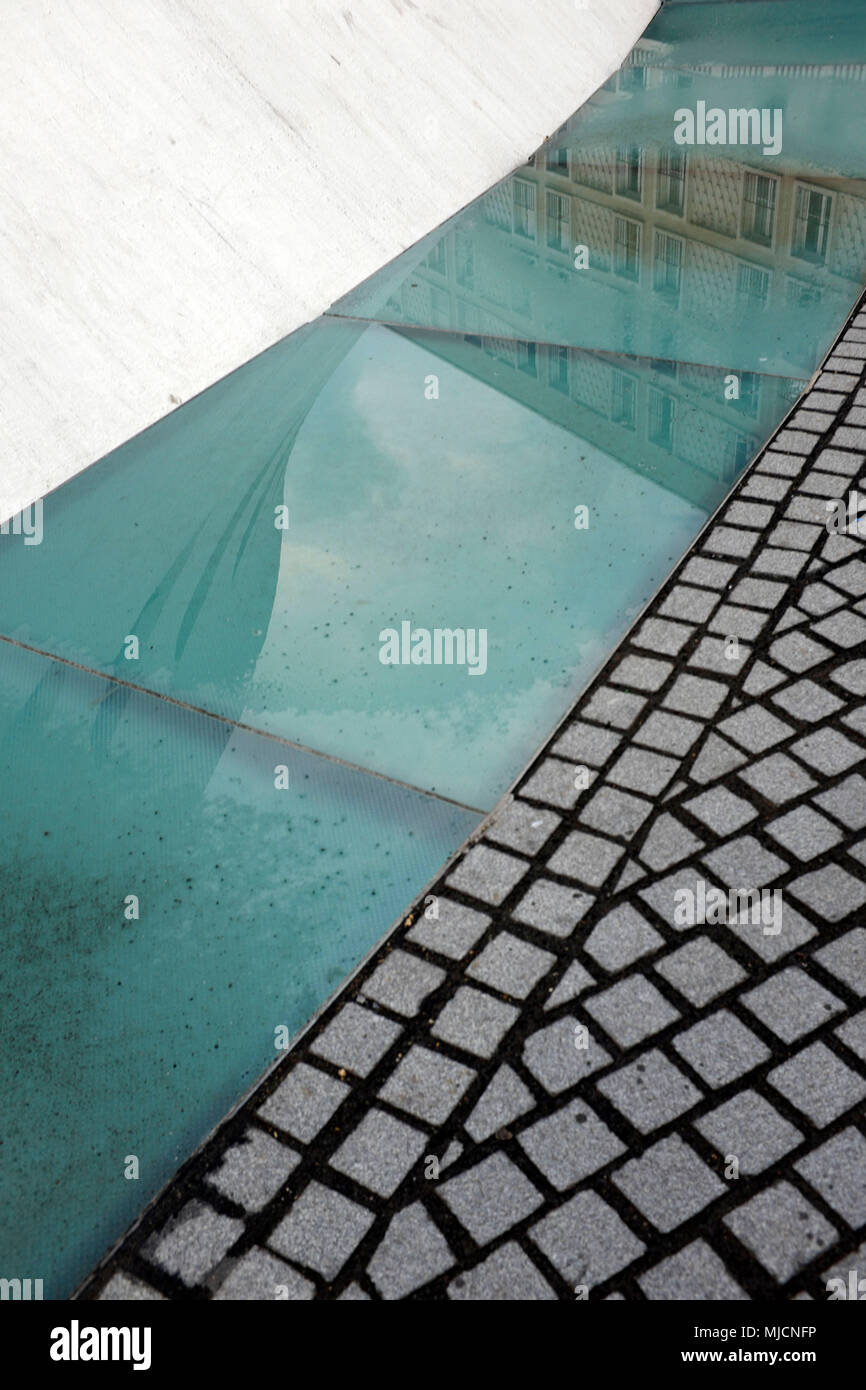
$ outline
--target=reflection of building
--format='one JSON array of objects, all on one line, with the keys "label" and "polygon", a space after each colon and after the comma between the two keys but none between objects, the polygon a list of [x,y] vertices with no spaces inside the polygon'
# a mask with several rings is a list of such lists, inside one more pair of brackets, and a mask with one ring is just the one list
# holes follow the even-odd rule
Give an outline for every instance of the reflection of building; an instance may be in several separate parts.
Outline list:
[{"label": "reflection of building", "polygon": [[[558,337],[548,310],[552,295],[573,293],[575,248],[588,247],[590,268],[579,272],[622,305],[624,292],[634,304],[617,310],[626,329],[632,312],[659,326],[676,314],[696,323],[737,325],[771,309],[778,339],[785,316],[824,300],[838,301],[840,315],[858,294],[866,265],[866,183],[773,171],[757,150],[737,151],[743,158],[651,140],[592,145],[583,108],[516,174],[495,187],[448,229],[390,300],[395,319],[457,329],[474,336],[490,356],[538,382],[532,406],[561,418],[549,403],[556,392],[579,408],[568,427],[587,431],[603,419],[616,428],[632,462],[637,439],[643,461],[670,455],[717,479],[730,480],[746,463],[797,393],[796,384],[773,375],[740,373],[740,400],[725,401],[720,369],[664,361],[630,366],[626,357],[536,343]],[[654,86],[690,87],[693,74],[650,64],[654,55],[638,50],[590,104],[601,110],[616,96]],[[789,333],[783,350],[803,379],[815,368],[816,344]],[[610,346],[627,352],[628,332],[610,336]]]}]

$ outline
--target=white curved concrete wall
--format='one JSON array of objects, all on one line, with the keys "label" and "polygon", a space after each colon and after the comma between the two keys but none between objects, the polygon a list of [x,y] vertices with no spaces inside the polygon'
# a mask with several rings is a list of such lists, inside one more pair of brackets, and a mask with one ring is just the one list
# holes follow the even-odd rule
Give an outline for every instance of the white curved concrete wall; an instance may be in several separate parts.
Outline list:
[{"label": "white curved concrete wall", "polygon": [[614,71],[658,7],[655,0],[262,0],[4,0],[0,63],[0,519],[8,517],[314,315],[522,161]]}]

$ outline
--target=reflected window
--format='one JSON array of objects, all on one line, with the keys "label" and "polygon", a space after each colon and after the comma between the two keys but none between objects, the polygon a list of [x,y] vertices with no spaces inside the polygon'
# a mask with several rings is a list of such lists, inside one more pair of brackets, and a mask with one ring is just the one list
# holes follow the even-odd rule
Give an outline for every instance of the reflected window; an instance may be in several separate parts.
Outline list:
[{"label": "reflected window", "polygon": [[546,158],[546,164],[549,171],[564,177],[568,177],[569,171],[568,150],[567,146],[559,146],[547,151]]},{"label": "reflected window", "polygon": [[615,185],[617,194],[640,201],[642,194],[642,160],[640,147],[635,144],[617,148],[616,178]]},{"label": "reflected window", "polygon": [[786,280],[786,303],[801,308],[816,306],[821,302],[822,294],[821,287],[809,281],[801,280],[794,276],[788,276]]},{"label": "reflected window", "polygon": [[516,180],[513,185],[514,195],[514,232],[518,235],[534,240],[536,236],[536,189],[534,184]]},{"label": "reflected window", "polygon": [[638,281],[639,275],[640,235],[641,229],[639,224],[622,217],[616,217],[614,221],[614,272],[623,278]]},{"label": "reflected window", "polygon": [[675,419],[675,399],[651,386],[649,394],[649,411],[647,432],[649,441],[670,452],[673,447],[673,435]]},{"label": "reflected window", "polygon": [[655,231],[653,278],[654,289],[672,299],[678,300],[681,286],[683,247],[682,239],[660,231]]},{"label": "reflected window", "polygon": [[612,393],[611,416],[614,422],[621,424],[630,429],[635,429],[635,411],[636,391],[634,378],[625,373],[614,369],[612,384]]},{"label": "reflected window", "polygon": [[426,263],[429,269],[442,276],[446,276],[446,251],[445,238],[441,238],[434,246],[429,253],[426,259]]},{"label": "reflected window", "polygon": [[537,375],[536,366],[536,343],[520,340],[516,344],[517,358],[517,365],[520,370],[533,377]]},{"label": "reflected window", "polygon": [[737,374],[739,378],[739,398],[728,402],[732,407],[746,414],[754,416],[758,411],[761,379],[759,373],[741,371]]},{"label": "reflected window", "polygon": [[567,394],[569,386],[568,379],[568,349],[563,346],[550,346],[548,354],[548,376],[549,384],[559,391]]},{"label": "reflected window", "polygon": [[793,236],[792,241],[792,254],[806,260],[821,263],[825,261],[832,199],[830,195],[798,186],[796,191]]},{"label": "reflected window", "polygon": [[636,65],[621,68],[619,76],[619,89],[624,92],[642,90],[646,87],[646,67],[642,65]]},{"label": "reflected window", "polygon": [[450,327],[451,321],[451,310],[449,294],[444,290],[431,286],[431,316],[433,324],[440,327]]},{"label": "reflected window", "polygon": [[747,239],[764,246],[772,245],[776,204],[776,179],[747,171],[744,179],[742,221],[742,235]]},{"label": "reflected window", "polygon": [[564,252],[569,252],[571,243],[570,208],[571,201],[568,197],[548,191],[546,195],[546,211],[547,243],[549,247]]},{"label": "reflected window", "polygon": [[472,239],[463,232],[459,231],[455,233],[455,263],[456,277],[459,284],[464,287],[470,289],[474,289],[474,251]]},{"label": "reflected window", "polygon": [[746,300],[759,305],[764,305],[767,299],[769,287],[769,272],[757,267],[740,262],[737,269],[737,295],[739,299]]},{"label": "reflected window", "polygon": [[656,206],[660,210],[679,215],[683,215],[684,203],[686,160],[685,151],[661,151],[659,158],[656,192]]}]

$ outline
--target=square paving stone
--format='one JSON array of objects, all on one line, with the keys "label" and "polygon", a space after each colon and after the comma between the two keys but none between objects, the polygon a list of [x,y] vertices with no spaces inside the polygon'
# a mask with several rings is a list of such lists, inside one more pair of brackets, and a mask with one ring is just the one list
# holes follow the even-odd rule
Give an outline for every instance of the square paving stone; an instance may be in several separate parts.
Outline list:
[{"label": "square paving stone", "polygon": [[534,1032],[526,1041],[523,1052],[524,1064],[549,1094],[559,1094],[607,1064],[611,1060],[609,1055],[588,1030],[572,1016],[567,1015],[555,1022]]},{"label": "square paving stone", "polygon": [[438,1194],[479,1245],[483,1245],[525,1219],[542,1204],[543,1198],[525,1175],[503,1153],[495,1153],[467,1171],[441,1184],[437,1190]]},{"label": "square paving stone", "polygon": [[762,753],[794,732],[791,725],[779,719],[761,706],[753,704],[729,717],[722,722],[719,727],[722,734],[752,753]]},{"label": "square paving stone", "polygon": [[739,528],[716,525],[705,539],[706,548],[716,553],[744,557],[751,553],[758,539],[756,532],[743,530]]},{"label": "square paving stone", "polygon": [[529,862],[483,844],[473,847],[446,880],[448,885],[479,899],[496,905],[500,904],[525,874],[529,867]]},{"label": "square paving stone", "polygon": [[511,911],[516,921],[532,926],[549,935],[559,938],[569,936],[595,901],[594,896],[546,878],[538,878]]},{"label": "square paving stone", "polygon": [[681,573],[681,578],[686,582],[712,588],[723,589],[729,582],[736,571],[736,565],[727,562],[711,559],[701,556],[692,556],[687,561]]},{"label": "square paving stone", "polygon": [[648,1148],[640,1157],[631,1159],[612,1174],[612,1181],[644,1216],[659,1230],[666,1233],[674,1229],[725,1192],[725,1185],[678,1135],[672,1135]]},{"label": "square paving stone", "polygon": [[691,625],[660,618],[647,618],[632,639],[635,646],[670,655],[676,655],[691,635],[694,629]]},{"label": "square paving stone", "polygon": [[586,718],[600,724],[620,729],[626,729],[631,726],[646,703],[646,697],[608,686],[604,686],[594,691],[587,703],[581,707],[581,714]]},{"label": "square paving stone", "polygon": [[841,606],[844,601],[839,593],[821,581],[817,581],[804,589],[800,597],[799,606],[811,615],[820,615]]},{"label": "square paving stone", "polygon": [[610,678],[612,683],[646,691],[655,691],[664,683],[673,668],[672,662],[647,657],[627,656],[620,661]]},{"label": "square paving stone", "polygon": [[765,626],[769,616],[766,612],[761,612],[736,605],[726,603],[721,605],[714,615],[709,626],[711,632],[715,632],[725,638],[736,637],[742,641],[752,641]]},{"label": "square paving stone", "polygon": [[634,734],[635,741],[655,749],[682,755],[687,753],[703,730],[703,725],[696,721],[661,710],[656,710],[643,722]]},{"label": "square paving stone", "polygon": [[768,834],[803,862],[808,862],[841,841],[843,837],[838,828],[807,805],[802,805],[770,822],[765,827]]},{"label": "square paving stone", "polygon": [[553,747],[555,753],[576,763],[599,767],[604,764],[621,741],[622,736],[608,729],[576,720],[567,726]]},{"label": "square paving stone", "polygon": [[538,1121],[519,1135],[519,1143],[534,1164],[560,1192],[603,1167],[625,1151],[625,1146],[585,1102],[576,1099],[551,1115]]},{"label": "square paving stone", "polygon": [[641,1055],[634,1061],[602,1078],[597,1084],[598,1090],[642,1133],[647,1134],[683,1114],[702,1099],[701,1092],[660,1052],[654,1049]]},{"label": "square paving stone", "polygon": [[718,1152],[726,1164],[732,1156],[738,1160],[740,1174],[750,1176],[764,1170],[802,1142],[804,1136],[755,1091],[747,1089],[738,1093],[725,1103],[696,1120],[694,1126]]},{"label": "square paving stone", "polygon": [[704,861],[714,874],[728,887],[742,889],[759,889],[776,880],[789,867],[784,859],[767,851],[753,836],[743,835],[704,855]]},{"label": "square paving stone", "polygon": [[726,685],[717,681],[682,673],[677,679],[663,701],[663,707],[684,714],[708,719],[714,716],[729,692]]},{"label": "square paving stone", "polygon": [[574,830],[563,842],[548,863],[549,870],[565,877],[578,880],[594,888],[600,887],[624,852],[623,847],[596,835]]},{"label": "square paving stone", "polygon": [[728,930],[766,963],[775,963],[816,935],[816,929],[796,911],[790,901],[784,897],[782,890],[774,891],[772,899],[766,906],[771,906],[774,914],[780,907],[779,917],[781,924],[778,933],[772,920],[768,925],[765,919],[760,925],[753,924],[751,920],[740,923],[729,921]]},{"label": "square paving stone", "polygon": [[654,969],[671,983],[681,994],[697,1007],[701,1008],[711,1000],[746,978],[745,971],[714,942],[704,934],[691,939],[676,950],[655,963]]},{"label": "square paving stone", "polygon": [[668,1257],[638,1277],[638,1282],[648,1299],[656,1301],[748,1301],[748,1296],[732,1278],[722,1261],[703,1240],[697,1240],[672,1256]]},{"label": "square paving stone", "polygon": [[580,820],[582,824],[606,834],[628,838],[633,836],[653,809],[653,802],[604,785],[580,811]]},{"label": "square paving stone", "polygon": [[[541,801],[561,809],[567,809],[573,807],[584,789],[576,784],[576,767],[573,763],[550,757],[545,759],[540,766],[522,785],[520,789],[521,795],[535,801]],[[589,773],[589,786],[595,778],[595,773]]]},{"label": "square paving stone", "polygon": [[706,589],[696,588],[680,583],[673,587],[659,610],[660,616],[694,622],[705,622],[718,602],[718,595]]},{"label": "square paving stone", "polygon": [[221,1215],[206,1203],[192,1199],[157,1233],[146,1242],[144,1252],[158,1267],[176,1276],[188,1287],[203,1283],[206,1276],[222,1259],[244,1230],[244,1222]]},{"label": "square paving stone", "polygon": [[666,1027],[680,1016],[678,1011],[672,1006],[647,978],[640,974],[634,974],[618,982],[608,989],[587,999],[585,1003],[586,1009],[621,1047],[627,1048]]},{"label": "square paving stone", "polygon": [[768,801],[779,804],[798,796],[816,786],[815,780],[788,756],[776,753],[764,758],[748,767],[739,771],[738,776]]},{"label": "square paving stone", "polygon": [[741,1003],[768,1028],[785,1042],[790,1043],[826,1022],[832,1015],[844,1010],[841,1002],[798,967],[788,967],[779,971],[757,987],[741,995]]},{"label": "square paving stone", "polygon": [[514,1006],[468,986],[461,986],[439,1014],[432,1031],[434,1037],[438,1037],[464,1050],[485,1058],[491,1056],[518,1016],[519,1010]]},{"label": "square paving stone", "polygon": [[858,1130],[849,1127],[800,1160],[795,1166],[798,1172],[851,1227],[856,1228],[866,1223],[866,1140]]},{"label": "square paving stone", "polygon": [[748,577],[740,581],[729,596],[731,601],[738,604],[773,610],[781,604],[788,588],[787,584]]},{"label": "square paving stone", "polygon": [[832,922],[841,921],[852,912],[862,907],[866,899],[866,887],[835,863],[803,875],[788,885],[787,891],[811,908],[820,917]]},{"label": "square paving stone", "polygon": [[818,1257],[836,1242],[836,1230],[789,1183],[779,1182],[749,1200],[724,1217],[724,1223],[761,1264],[781,1283],[785,1283],[798,1271]]},{"label": "square paving stone", "polygon": [[809,669],[827,659],[833,653],[831,648],[808,637],[804,632],[788,632],[771,645],[770,654],[773,660],[790,671],[799,673]]},{"label": "square paving stone", "polygon": [[556,1301],[556,1294],[531,1261],[515,1242],[508,1242],[471,1269],[461,1272],[448,1286],[448,1297],[453,1300],[474,1301]]},{"label": "square paving stone", "polygon": [[866,566],[861,559],[851,560],[851,561],[836,568],[827,575],[828,582],[847,593],[856,597],[866,595]]},{"label": "square paving stone", "polygon": [[835,1030],[835,1035],[862,1061],[866,1061],[866,1009],[864,1011],[854,1016]]},{"label": "square paving stone", "polygon": [[717,1089],[742,1076],[771,1057],[769,1049],[731,1013],[722,1009],[699,1022],[673,1039],[673,1046],[712,1089]]},{"label": "square paving stone", "polygon": [[424,999],[437,988],[445,978],[445,971],[400,949],[394,949],[363,984],[362,993],[366,1000],[372,999],[400,1014],[409,1017],[417,1014]]},{"label": "square paving stone", "polygon": [[752,567],[754,572],[795,577],[809,561],[809,552],[805,550],[775,548],[765,543],[754,558]]},{"label": "square paving stone", "polygon": [[842,707],[842,702],[829,692],[810,679],[806,678],[786,687],[771,696],[772,702],[794,717],[805,722],[815,722],[834,713]]},{"label": "square paving stone", "polygon": [[297,1064],[260,1108],[258,1114],[267,1122],[305,1142],[309,1142],[323,1128],[350,1090],[348,1085],[302,1062]]},{"label": "square paving stone", "polygon": [[608,773],[608,779],[616,784],[648,796],[656,796],[666,787],[679,770],[679,761],[654,752],[633,747],[621,754]]},{"label": "square paving stone", "polygon": [[664,945],[664,940],[629,903],[624,903],[608,912],[594,927],[586,941],[584,949],[608,971],[616,972],[648,953]]},{"label": "square paving stone", "polygon": [[251,1212],[258,1212],[274,1196],[300,1161],[299,1154],[256,1128],[249,1127],[239,1143],[231,1146],[223,1153],[219,1166],[207,1173],[206,1182],[224,1196]]},{"label": "square paving stone", "polygon": [[416,1044],[411,1047],[379,1091],[380,1098],[405,1111],[434,1125],[442,1125],[477,1075],[472,1069],[439,1053]]},{"label": "square paving stone", "polygon": [[361,1121],[349,1135],[329,1161],[332,1167],[380,1196],[391,1196],[427,1145],[427,1136],[374,1106],[365,1113]]},{"label": "square paving stone", "polygon": [[549,952],[524,941],[510,933],[503,931],[493,938],[467,969],[467,975],[482,982],[503,993],[522,999],[528,995],[540,979],[555,963],[556,957]]},{"label": "square paving stone", "polygon": [[454,1257],[446,1241],[420,1202],[416,1202],[395,1215],[368,1265],[368,1273],[383,1298],[390,1301],[405,1298],[416,1289],[436,1278],[454,1265]]},{"label": "square paving stone", "polygon": [[280,1254],[316,1271],[329,1281],[334,1279],[373,1222],[373,1213],[331,1189],[313,1181],[307,1186],[268,1238],[269,1245]]},{"label": "square paving stone", "polygon": [[834,776],[850,770],[866,756],[859,746],[834,729],[827,727],[806,736],[793,745],[791,750],[795,755],[826,776]]},{"label": "square paving stone", "polygon": [[866,620],[849,610],[844,609],[836,612],[812,626],[812,630],[821,638],[845,649],[850,649],[866,640]]},{"label": "square paving stone", "polygon": [[242,1256],[214,1294],[214,1301],[271,1301],[279,1298],[289,1301],[310,1301],[316,1293],[315,1285],[303,1277],[292,1267],[261,1248],[255,1247]]},{"label": "square paving stone", "polygon": [[700,885],[705,882],[704,875],[689,866],[683,866],[665,877],[656,879],[649,888],[638,889],[639,897],[658,913],[659,917],[668,925],[680,931],[690,929],[695,923],[687,923],[683,920],[682,903],[682,894],[689,893],[696,899],[701,890]]},{"label": "square paving stone", "polygon": [[535,1098],[509,1065],[503,1064],[495,1074],[465,1123],[464,1127],[475,1142],[480,1142],[532,1109],[535,1104]]},{"label": "square paving stone", "polygon": [[815,952],[815,957],[825,969],[849,986],[854,992],[861,996],[866,995],[866,929],[857,926],[840,938]]},{"label": "square paving stone", "polygon": [[690,813],[699,819],[718,835],[723,837],[733,834],[756,817],[757,813],[751,803],[723,787],[715,787],[686,802],[685,807]]},{"label": "square paving stone", "polygon": [[866,1096],[866,1081],[847,1066],[823,1042],[816,1042],[768,1073],[767,1081],[819,1127],[825,1126],[856,1105]]},{"label": "square paving stone", "polygon": [[[490,922],[490,917],[441,895],[428,907],[408,934],[408,940],[452,959],[461,959],[483,934]],[[434,908],[436,915],[431,915]]]},{"label": "square paving stone", "polygon": [[[723,676],[735,675],[740,672],[750,654],[750,648],[742,641],[744,634],[725,633],[724,637],[704,637],[687,661],[690,667],[714,672]],[[730,640],[731,636],[736,636],[736,645],[732,644]]]},{"label": "square paving stone", "polygon": [[561,822],[560,817],[551,811],[533,806],[514,798],[497,812],[495,819],[486,827],[486,837],[529,855],[536,855]]},{"label": "square paving stone", "polygon": [[312,1052],[339,1067],[343,1067],[362,1076],[367,1076],[402,1031],[400,1025],[351,1002],[344,1005],[324,1031],[309,1047]]},{"label": "square paving stone", "polygon": [[575,1195],[563,1205],[546,1216],[530,1229],[529,1237],[547,1257],[572,1289],[584,1287],[589,1290],[604,1282],[641,1255],[645,1248],[644,1244],[609,1206],[594,1191],[585,1191]]}]

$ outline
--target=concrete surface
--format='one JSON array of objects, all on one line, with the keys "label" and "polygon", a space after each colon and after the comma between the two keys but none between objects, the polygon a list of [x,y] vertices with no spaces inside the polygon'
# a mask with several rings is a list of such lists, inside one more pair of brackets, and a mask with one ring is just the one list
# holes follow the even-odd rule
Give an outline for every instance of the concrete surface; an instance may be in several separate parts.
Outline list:
[{"label": "concrete surface", "polygon": [[56,0],[6,0],[0,61],[0,331],[4,349],[0,388],[0,521],[9,517],[313,316],[519,164],[616,69],[658,6],[655,0],[472,0],[176,0]]}]

